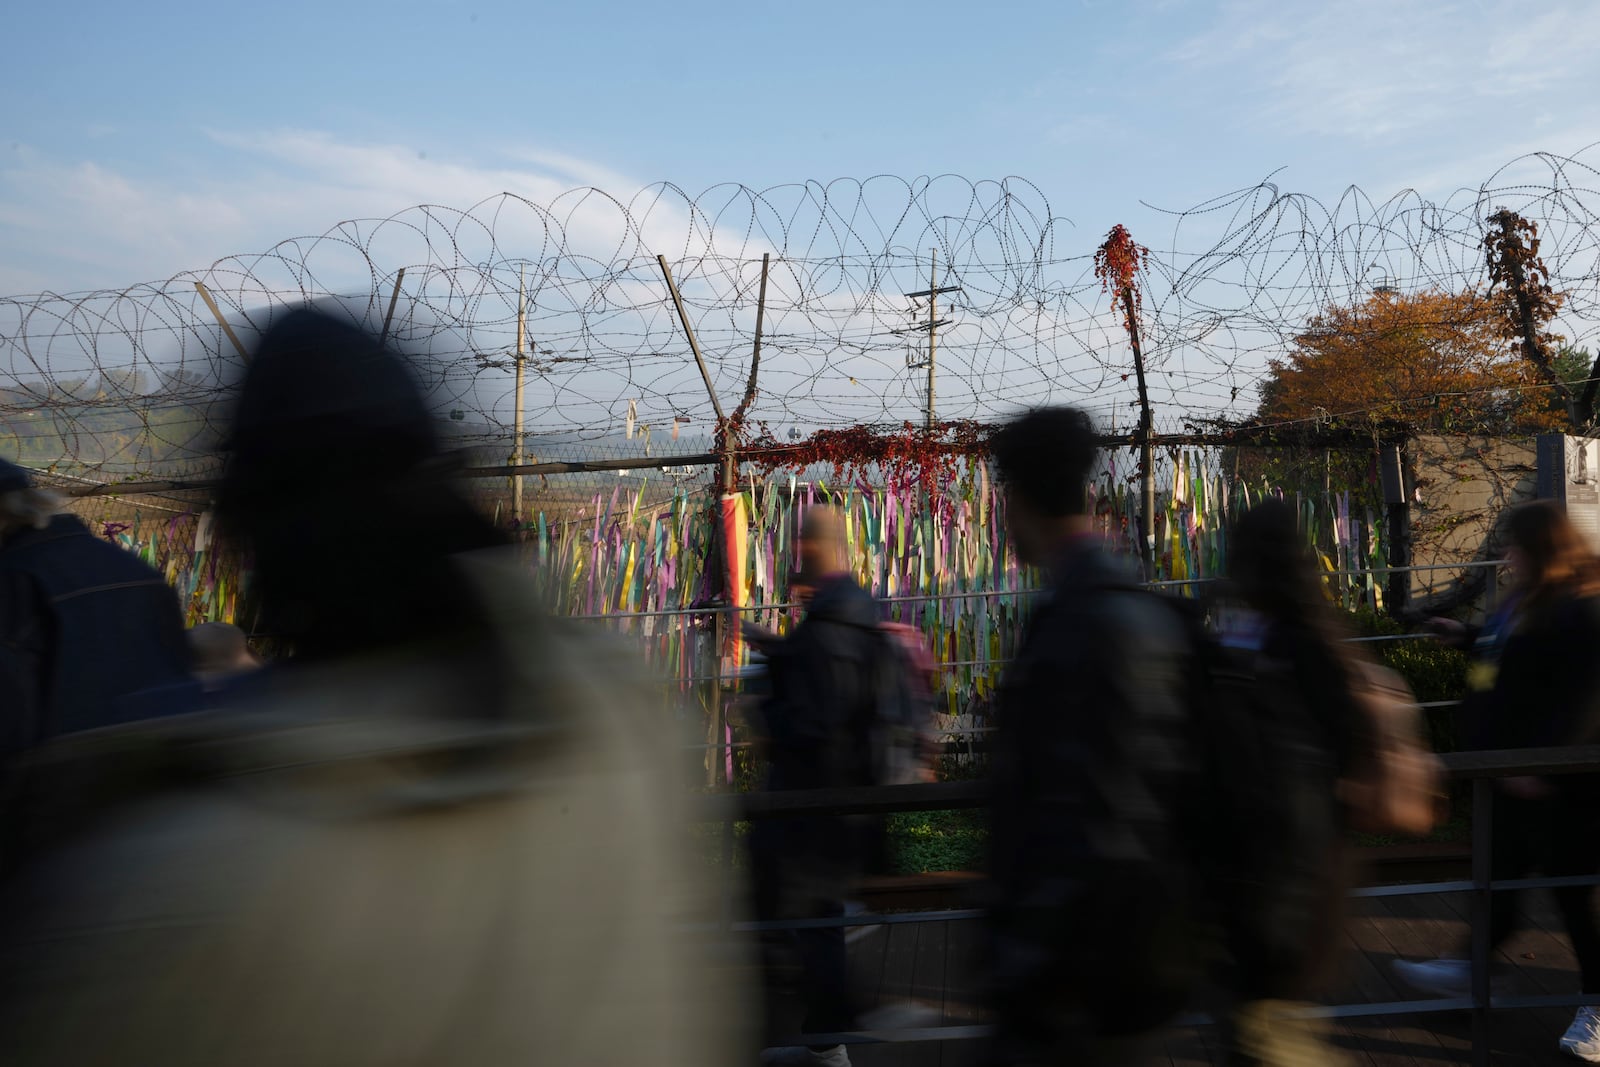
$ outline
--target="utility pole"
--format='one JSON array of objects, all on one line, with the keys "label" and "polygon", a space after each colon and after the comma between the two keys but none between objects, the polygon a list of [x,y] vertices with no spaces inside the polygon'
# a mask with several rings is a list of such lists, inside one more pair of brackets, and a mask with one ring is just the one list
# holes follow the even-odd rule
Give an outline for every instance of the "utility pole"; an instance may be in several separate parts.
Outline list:
[{"label": "utility pole", "polygon": [[[523,272],[519,269],[519,289],[518,293],[516,347],[514,356],[515,372],[514,399],[514,439],[510,462],[514,467],[521,467],[523,459],[524,374],[525,346],[525,281]],[[513,514],[519,527],[523,517],[523,482],[521,474],[513,474],[510,481]]]},{"label": "utility pole", "polygon": [[937,295],[944,293],[960,291],[962,286],[956,285],[937,287],[937,247],[931,250],[930,283],[928,290],[904,295],[910,299],[929,298],[928,322],[922,326],[893,332],[897,334],[915,331],[926,331],[928,335],[928,345],[925,363],[914,362],[908,357],[907,369],[917,369],[925,366],[927,371],[925,421],[925,429],[931,433],[937,425],[936,404],[936,341],[937,329],[948,322],[937,317]]}]

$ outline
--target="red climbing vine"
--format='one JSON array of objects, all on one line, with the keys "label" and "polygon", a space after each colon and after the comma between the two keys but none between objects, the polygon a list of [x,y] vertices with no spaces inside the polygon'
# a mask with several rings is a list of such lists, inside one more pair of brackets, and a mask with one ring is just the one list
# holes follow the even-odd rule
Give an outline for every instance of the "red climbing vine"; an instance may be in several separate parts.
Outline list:
[{"label": "red climbing vine", "polygon": [[801,471],[820,464],[831,468],[834,480],[869,477],[876,472],[891,487],[919,486],[931,492],[947,488],[961,473],[963,460],[986,455],[992,428],[968,419],[938,423],[931,430],[907,422],[894,431],[865,426],[819,430],[796,442],[779,442],[764,424],[742,456],[767,475],[779,470]]},{"label": "red climbing vine", "polygon": [[1148,248],[1136,243],[1123,225],[1117,223],[1109,233],[1104,243],[1094,253],[1094,274],[1102,282],[1102,291],[1110,291],[1115,298],[1124,301],[1125,328],[1132,336],[1138,327],[1134,317],[1136,309],[1142,306],[1142,296],[1137,281],[1138,272],[1144,268],[1149,256]]}]

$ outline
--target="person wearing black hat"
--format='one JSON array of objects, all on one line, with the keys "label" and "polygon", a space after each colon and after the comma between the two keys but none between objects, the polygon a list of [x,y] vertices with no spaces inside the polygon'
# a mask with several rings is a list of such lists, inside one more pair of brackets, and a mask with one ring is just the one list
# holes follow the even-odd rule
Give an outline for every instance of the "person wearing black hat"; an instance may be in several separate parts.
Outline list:
[{"label": "person wearing black hat", "polygon": [[56,736],[114,725],[149,711],[126,700],[137,691],[182,683],[189,675],[189,655],[178,597],[157,572],[134,555],[94,536],[78,518],[63,511],[60,496],[35,486],[25,470],[0,459],[0,754],[9,757]]}]

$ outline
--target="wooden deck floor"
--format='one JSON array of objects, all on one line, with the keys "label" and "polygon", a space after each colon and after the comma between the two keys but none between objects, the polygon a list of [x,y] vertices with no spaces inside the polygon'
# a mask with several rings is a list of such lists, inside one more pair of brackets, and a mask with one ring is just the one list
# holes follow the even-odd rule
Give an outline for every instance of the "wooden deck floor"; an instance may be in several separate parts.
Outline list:
[{"label": "wooden deck floor", "polygon": [[[868,1007],[909,999],[940,1011],[945,1026],[983,1022],[973,994],[978,929],[972,921],[883,925],[856,942],[850,951],[858,988]],[[1391,976],[1393,960],[1433,958],[1464,941],[1467,897],[1457,895],[1356,900],[1348,930],[1342,987],[1327,999],[1329,1003],[1386,1002],[1419,998]],[[1410,1067],[1468,1062],[1470,1018],[1462,1011],[1346,1020],[1331,1024],[1334,1040],[1353,1064]],[[1576,965],[1553,906],[1543,893],[1532,893],[1523,904],[1524,928],[1498,957],[1510,970],[1508,995],[1569,994],[1578,990]],[[1535,1009],[1495,1013],[1493,1063],[1515,1065],[1572,1064],[1557,1051],[1557,1040],[1572,1019],[1569,1009]],[[851,1060],[858,1067],[966,1067],[977,1062],[978,1046],[970,1040],[934,1043],[853,1046]],[[1170,1033],[1152,1067],[1198,1067],[1216,1062],[1208,1027]]]}]

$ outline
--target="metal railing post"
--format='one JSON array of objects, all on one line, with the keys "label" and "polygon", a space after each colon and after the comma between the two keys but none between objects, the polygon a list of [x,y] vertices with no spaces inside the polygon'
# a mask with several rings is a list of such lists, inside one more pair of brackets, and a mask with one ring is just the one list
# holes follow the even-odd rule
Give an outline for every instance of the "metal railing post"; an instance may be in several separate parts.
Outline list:
[{"label": "metal railing post", "polygon": [[1474,1067],[1489,1067],[1491,1053],[1491,928],[1492,893],[1491,886],[1492,826],[1492,780],[1477,777],[1473,783],[1471,867],[1473,889],[1469,914],[1472,1015],[1471,1061]]}]

